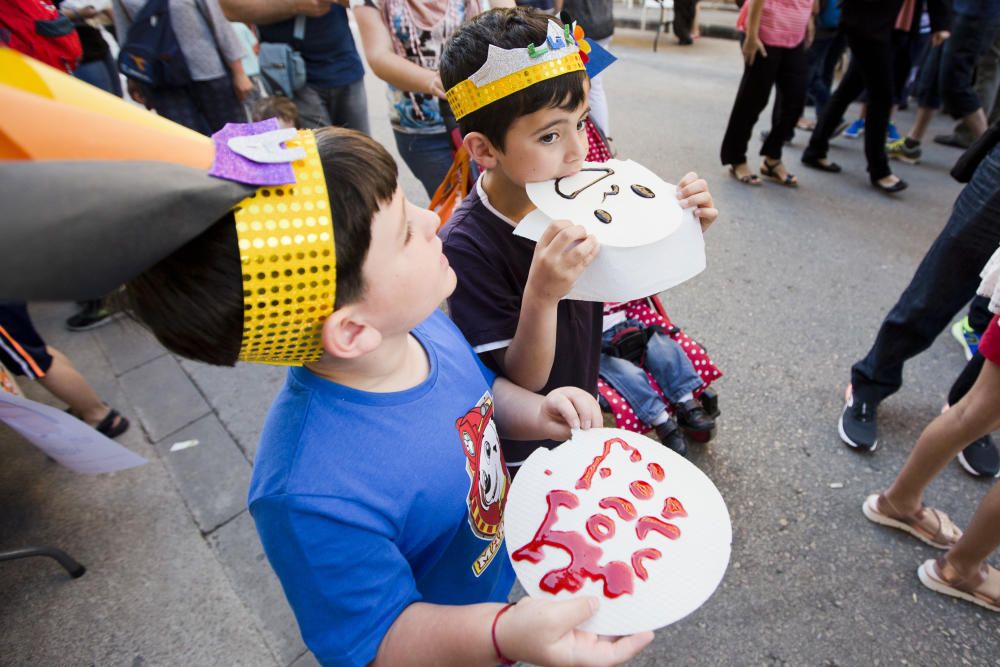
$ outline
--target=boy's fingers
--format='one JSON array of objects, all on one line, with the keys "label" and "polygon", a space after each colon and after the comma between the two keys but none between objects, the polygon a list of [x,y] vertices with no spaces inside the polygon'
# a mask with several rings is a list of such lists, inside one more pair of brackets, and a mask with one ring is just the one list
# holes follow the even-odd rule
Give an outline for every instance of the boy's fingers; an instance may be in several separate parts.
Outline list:
[{"label": "boy's fingers", "polygon": [[572,225],[568,220],[553,220],[552,222],[544,231],[538,242],[538,246],[546,246],[551,243],[554,238],[564,229]]},{"label": "boy's fingers", "polygon": [[708,183],[703,179],[697,178],[695,174],[689,174],[696,178],[682,187],[678,187],[678,198],[680,199],[692,196],[693,195],[708,192]]},{"label": "boy's fingers", "polygon": [[561,254],[571,247],[575,243],[580,242],[587,238],[587,229],[579,225],[572,225],[559,231],[549,245],[553,253]]},{"label": "boy's fingers", "polygon": [[599,248],[599,244],[594,236],[589,236],[566,253],[566,258],[572,265],[584,267],[588,265],[596,255]]},{"label": "boy's fingers", "polygon": [[585,392],[575,392],[570,396],[580,420],[580,428],[587,429],[595,427],[603,423],[603,418],[600,409],[600,407],[595,398]]},{"label": "boy's fingers", "polygon": [[713,203],[712,197],[710,193],[703,191],[704,192],[697,193],[679,201],[682,208],[686,208],[709,205]]},{"label": "boy's fingers", "polygon": [[698,178],[697,174],[694,172],[688,172],[681,178],[676,187],[679,191]]},{"label": "boy's fingers", "polygon": [[612,647],[612,658],[613,664],[619,664],[627,661],[634,657],[648,645],[654,639],[654,633],[650,631],[644,632],[622,637],[613,642]]},{"label": "boy's fingers", "polygon": [[561,635],[571,631],[596,613],[599,606],[597,598],[590,596],[551,602],[550,612],[554,622],[554,629]]},{"label": "boy's fingers", "polygon": [[557,412],[562,421],[572,429],[580,429],[580,417],[574,404],[571,398],[561,394],[556,400],[553,406]]}]

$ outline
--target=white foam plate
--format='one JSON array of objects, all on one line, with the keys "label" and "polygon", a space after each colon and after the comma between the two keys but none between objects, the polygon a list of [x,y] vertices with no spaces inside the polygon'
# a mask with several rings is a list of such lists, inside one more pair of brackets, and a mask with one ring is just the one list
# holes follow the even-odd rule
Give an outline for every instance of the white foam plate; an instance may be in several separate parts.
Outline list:
[{"label": "white foam plate", "polygon": [[[505,510],[506,547],[520,582],[531,597],[566,599],[585,595],[600,598],[600,610],[580,628],[603,635],[624,635],[662,627],[683,618],[701,606],[717,588],[728,565],[733,531],[725,502],[711,480],[693,464],[653,440],[629,431],[603,428],[574,432],[572,439],[552,450],[538,449],[523,463],[510,489]],[[583,576],[564,546],[569,540],[579,540],[581,556],[590,550],[597,575]],[[523,548],[535,539],[548,518],[553,536],[535,548]],[[653,548],[661,554],[658,559],[638,558],[639,566],[633,565],[633,554]],[[576,498],[577,507],[560,506],[556,501],[568,499],[567,492]],[[626,499],[635,510],[634,518],[621,503],[607,498]],[[556,505],[555,522],[551,523],[550,501]],[[636,528],[654,526],[641,537]],[[637,573],[645,567],[645,581]]]}]

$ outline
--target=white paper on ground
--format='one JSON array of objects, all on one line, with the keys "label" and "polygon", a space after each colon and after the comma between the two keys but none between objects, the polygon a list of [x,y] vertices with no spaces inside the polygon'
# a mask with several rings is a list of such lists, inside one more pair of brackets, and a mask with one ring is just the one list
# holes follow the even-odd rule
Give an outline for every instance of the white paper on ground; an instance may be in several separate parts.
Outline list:
[{"label": "white paper on ground", "polygon": [[[649,438],[626,430],[601,428],[573,433],[572,439],[552,450],[538,449],[522,465],[509,490],[504,519],[507,549],[520,582],[531,597],[565,599],[587,595],[596,596],[602,603],[597,613],[580,628],[603,635],[624,635],[666,626],[693,612],[711,596],[722,579],[729,560],[732,535],[731,522],[723,499],[710,479],[693,464]],[[538,563],[513,558],[519,549],[533,539],[548,513],[547,493],[555,489],[571,491],[579,500],[579,507],[559,508],[554,530],[579,532],[590,545],[598,544],[586,532],[586,521],[595,514],[602,514],[615,524],[614,535],[597,545],[604,552],[598,561],[599,566],[618,560],[631,567],[631,557],[638,549],[655,548],[663,555],[657,560],[643,560],[649,579],[632,578],[633,592],[609,599],[604,593],[604,581],[585,579],[578,592],[560,591],[554,595],[541,590],[540,583],[547,573],[565,568],[571,563],[568,552],[556,546],[542,546],[542,560]],[[679,538],[671,540],[657,532],[650,532],[641,541],[636,532],[637,519],[625,520],[614,509],[601,509],[597,503],[607,497],[625,498],[634,504],[638,517],[651,516],[663,519],[680,530]],[[641,460],[631,461],[631,453],[615,442],[608,456],[598,467],[611,469],[608,477],[593,473],[590,489],[576,489],[577,482],[592,463],[604,452],[606,442],[619,438],[639,451]],[[650,499],[639,499],[629,491],[630,484],[638,479],[650,483],[654,491]],[[679,499],[687,515],[664,519],[663,511],[667,497]],[[663,481],[656,481],[647,465],[657,463],[664,471]]]},{"label": "white paper on ground", "polygon": [[0,392],[0,419],[56,461],[75,472],[89,474],[113,472],[143,465],[148,461],[101,434],[83,422],[58,409],[4,392]]},{"label": "white paper on ground", "polygon": [[[631,192],[629,178],[618,178],[641,169],[643,181],[656,177],[635,162],[614,160],[593,165],[613,165],[614,175],[595,184],[576,197],[600,200],[611,184],[618,184],[619,195],[608,197],[603,206],[615,216],[610,225],[601,224],[593,214],[593,200],[580,207],[577,200],[566,200],[555,194],[554,181],[527,184],[528,193],[538,208],[521,220],[514,229],[515,235],[537,241],[553,219],[568,219],[581,224],[596,236],[601,247],[597,257],[583,272],[566,298],[575,300],[624,302],[656,294],[686,281],[705,269],[706,263],[703,234],[692,209],[681,209],[676,199],[674,186],[656,178],[657,198],[644,200]],[[602,174],[582,171],[584,184]],[[567,186],[567,179],[560,184],[560,190],[572,192],[576,181]],[[647,203],[660,201],[656,208],[643,209]],[[613,211],[610,207],[612,200],[620,200]],[[577,220],[578,208],[587,214]]]}]

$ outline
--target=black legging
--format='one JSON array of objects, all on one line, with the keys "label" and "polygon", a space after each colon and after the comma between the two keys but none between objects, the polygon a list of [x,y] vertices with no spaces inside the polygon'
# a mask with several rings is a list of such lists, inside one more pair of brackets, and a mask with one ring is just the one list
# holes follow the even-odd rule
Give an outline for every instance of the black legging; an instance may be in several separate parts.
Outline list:
[{"label": "black legging", "polygon": [[766,45],[767,58],[757,54],[753,65],[745,65],[744,73],[737,92],[720,152],[722,165],[737,165],[747,162],[746,151],[753,128],[768,101],[772,87],[776,88],[781,102],[776,100],[771,130],[760,151],[761,155],[774,160],[781,160],[783,141],[794,133],[794,128],[804,108],[808,66],[804,42],[793,48],[785,48]]},{"label": "black legging", "polygon": [[[983,367],[985,358],[977,352],[968,362],[950,389],[947,400],[949,405],[955,405],[971,388]],[[988,309],[989,299],[981,296],[976,296],[971,303],[968,317],[970,327],[981,336],[992,319],[992,314]]]},{"label": "black legging", "polygon": [[805,160],[826,159],[829,148],[829,140],[834,130],[842,121],[847,108],[863,91],[867,89],[868,99],[865,123],[865,151],[870,179],[874,182],[891,174],[885,147],[886,134],[893,97],[893,66],[892,47],[889,39],[880,40],[866,39],[847,33],[848,43],[852,53],[851,63],[840,84],[829,101],[813,133],[809,144],[803,154]]}]

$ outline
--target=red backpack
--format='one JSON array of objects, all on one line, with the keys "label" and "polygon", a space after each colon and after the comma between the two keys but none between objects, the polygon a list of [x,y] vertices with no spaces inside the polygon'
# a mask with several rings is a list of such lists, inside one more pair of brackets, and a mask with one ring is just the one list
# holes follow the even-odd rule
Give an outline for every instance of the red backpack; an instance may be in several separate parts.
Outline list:
[{"label": "red backpack", "polygon": [[60,14],[55,5],[45,0],[0,0],[0,45],[11,48],[70,74],[78,66],[82,53],[82,47],[73,24],[68,18]]}]

